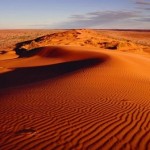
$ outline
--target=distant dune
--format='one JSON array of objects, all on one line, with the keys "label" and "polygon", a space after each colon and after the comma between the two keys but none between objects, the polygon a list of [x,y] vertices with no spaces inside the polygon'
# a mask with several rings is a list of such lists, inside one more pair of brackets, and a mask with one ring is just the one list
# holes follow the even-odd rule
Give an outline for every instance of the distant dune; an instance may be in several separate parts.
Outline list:
[{"label": "distant dune", "polygon": [[44,46],[62,45],[67,46],[65,45],[72,46],[81,46],[92,47],[108,49],[114,50],[131,51],[136,51],[134,52],[142,51],[142,46],[134,43],[129,40],[120,40],[114,39],[104,35],[105,34],[100,34],[100,32],[97,32],[93,30],[79,29],[81,30],[69,30],[64,32],[60,32],[40,37],[36,39],[24,42],[18,43],[16,48],[19,49],[24,49],[28,50],[39,47]]},{"label": "distant dune", "polygon": [[[150,149],[150,68],[150,60],[148,54],[144,56],[143,46],[134,42],[121,40],[113,39],[91,30],[71,30],[63,32],[55,33],[40,37],[33,40],[18,43],[13,54],[7,55],[13,51],[0,53],[0,63],[0,150],[42,150],[61,149],[70,150],[75,149],[79,150],[83,149],[100,150],[119,150],[123,149],[128,150],[146,150]],[[132,50],[135,53],[127,53]],[[125,54],[121,51],[127,51]]]}]

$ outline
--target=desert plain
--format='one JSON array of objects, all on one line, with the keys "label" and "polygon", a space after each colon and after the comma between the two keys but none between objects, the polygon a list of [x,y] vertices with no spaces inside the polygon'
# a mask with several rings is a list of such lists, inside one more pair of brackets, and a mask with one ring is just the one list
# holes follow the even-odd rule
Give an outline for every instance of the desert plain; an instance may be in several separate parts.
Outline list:
[{"label": "desert plain", "polygon": [[0,30],[0,150],[49,150],[53,149],[76,150],[110,150],[146,150],[150,149],[150,30],[101,30],[79,29],[73,29],[71,30]]}]

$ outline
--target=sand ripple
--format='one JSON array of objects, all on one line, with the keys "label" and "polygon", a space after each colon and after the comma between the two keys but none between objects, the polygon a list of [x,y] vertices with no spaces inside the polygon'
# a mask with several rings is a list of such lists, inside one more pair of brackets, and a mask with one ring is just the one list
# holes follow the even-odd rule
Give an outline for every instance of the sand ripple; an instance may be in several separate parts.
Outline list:
[{"label": "sand ripple", "polygon": [[53,149],[103,149],[105,150],[110,149],[114,150],[125,149],[140,149],[138,150],[150,149],[150,139],[149,135],[150,131],[150,71],[150,59],[138,55],[132,54],[92,49],[92,53],[87,48],[57,47],[57,51],[51,53],[53,48],[43,48],[28,58],[21,58],[10,61],[2,65],[6,67],[11,64],[16,68],[14,70],[6,73],[1,73],[0,78],[1,84],[0,95],[0,150],[19,150],[23,149],[27,150],[38,149],[48,150]]}]

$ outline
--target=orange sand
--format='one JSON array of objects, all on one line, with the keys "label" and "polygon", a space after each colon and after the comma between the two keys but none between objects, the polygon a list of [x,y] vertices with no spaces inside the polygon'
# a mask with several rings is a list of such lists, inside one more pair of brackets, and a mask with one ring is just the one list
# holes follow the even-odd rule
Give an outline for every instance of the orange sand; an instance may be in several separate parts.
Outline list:
[{"label": "orange sand", "polygon": [[[108,50],[88,45],[81,47],[78,43],[77,46],[73,43],[67,46],[54,46],[44,47],[44,44],[39,45],[43,47],[32,47],[36,49],[28,49],[17,58],[13,59],[12,57],[4,59],[0,61],[0,150],[24,150],[41,149],[45,150],[56,149],[65,149],[69,150],[76,149],[93,149],[105,149],[103,150],[111,149],[118,150],[123,149],[127,150],[132,149],[150,149],[150,68],[150,58],[142,55],[117,51]],[[3,59],[7,55],[3,53]],[[87,37],[85,31],[83,36]]]}]

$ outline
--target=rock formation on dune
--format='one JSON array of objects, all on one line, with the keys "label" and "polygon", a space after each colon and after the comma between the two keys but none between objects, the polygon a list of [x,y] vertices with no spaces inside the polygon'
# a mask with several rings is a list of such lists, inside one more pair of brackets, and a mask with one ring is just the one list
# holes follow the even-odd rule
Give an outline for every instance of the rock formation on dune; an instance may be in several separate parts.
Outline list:
[{"label": "rock formation on dune", "polygon": [[59,45],[78,46],[93,47],[106,49],[117,50],[122,50],[120,51],[129,50],[142,50],[141,46],[129,41],[122,40],[122,41],[108,37],[101,34],[100,33],[93,30],[81,29],[76,30],[74,29],[75,30],[70,30],[63,32],[56,33],[40,37],[36,39],[20,43],[17,44],[16,47],[17,50],[27,51],[36,48],[46,46],[57,46]]}]

